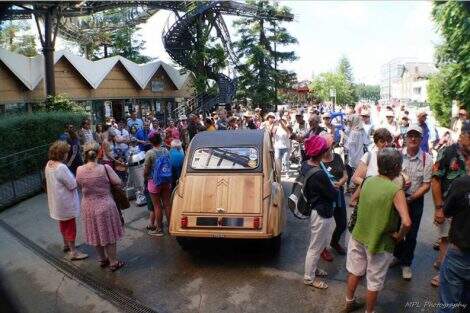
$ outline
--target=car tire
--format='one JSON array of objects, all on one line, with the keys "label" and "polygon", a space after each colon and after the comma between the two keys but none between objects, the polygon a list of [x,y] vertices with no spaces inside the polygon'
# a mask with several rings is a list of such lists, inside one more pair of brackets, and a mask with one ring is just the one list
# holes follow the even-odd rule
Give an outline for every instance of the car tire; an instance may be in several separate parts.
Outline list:
[{"label": "car tire", "polygon": [[187,237],[176,237],[176,240],[182,249],[182,250],[186,251],[190,250],[193,245],[192,244],[192,239]]}]

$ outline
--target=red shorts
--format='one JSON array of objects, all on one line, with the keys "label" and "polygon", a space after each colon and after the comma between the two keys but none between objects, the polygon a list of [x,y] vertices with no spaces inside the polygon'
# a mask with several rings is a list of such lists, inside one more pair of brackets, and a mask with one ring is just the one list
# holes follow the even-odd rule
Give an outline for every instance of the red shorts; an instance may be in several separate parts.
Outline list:
[{"label": "red shorts", "polygon": [[67,220],[63,221],[59,221],[59,226],[61,234],[62,234],[65,241],[75,241],[76,237],[76,222],[75,218],[74,218]]},{"label": "red shorts", "polygon": [[150,194],[159,194],[166,191],[169,192],[170,192],[171,188],[171,184],[169,183],[164,183],[158,186],[154,183],[152,179],[149,179],[147,183],[147,188]]}]

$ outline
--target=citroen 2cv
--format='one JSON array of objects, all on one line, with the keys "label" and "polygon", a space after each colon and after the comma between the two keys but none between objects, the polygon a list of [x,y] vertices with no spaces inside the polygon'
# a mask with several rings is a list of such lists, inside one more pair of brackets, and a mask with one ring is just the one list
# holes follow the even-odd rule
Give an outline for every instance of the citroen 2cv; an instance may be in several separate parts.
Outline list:
[{"label": "citroen 2cv", "polygon": [[193,238],[231,238],[264,240],[274,252],[280,248],[280,237],[285,224],[284,194],[280,179],[279,171],[275,167],[273,148],[269,134],[262,130],[236,130],[232,131],[199,132],[192,140],[185,158],[180,179],[172,197],[172,212],[169,230],[184,250],[188,247]]}]

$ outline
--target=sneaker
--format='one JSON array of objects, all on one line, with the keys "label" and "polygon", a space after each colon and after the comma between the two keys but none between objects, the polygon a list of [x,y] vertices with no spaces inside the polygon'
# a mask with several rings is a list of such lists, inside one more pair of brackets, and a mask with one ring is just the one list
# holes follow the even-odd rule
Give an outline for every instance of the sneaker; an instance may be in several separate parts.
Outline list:
[{"label": "sneaker", "polygon": [[356,299],[354,299],[350,301],[346,301],[346,302],[344,309],[340,312],[344,313],[347,313],[355,311],[364,307],[365,305],[366,304],[362,301],[360,301],[355,298]]},{"label": "sneaker", "polygon": [[157,228],[153,230],[149,230],[148,233],[148,234],[152,236],[156,236],[159,237],[164,236],[164,233],[162,229],[161,228]]},{"label": "sneaker", "polygon": [[346,255],[346,252],[344,248],[338,243],[339,244],[331,244],[331,246],[338,254],[339,255]]},{"label": "sneaker", "polygon": [[83,260],[84,259],[88,258],[88,255],[84,253],[77,251],[74,253],[68,253],[66,258],[71,261]]},{"label": "sneaker", "polygon": [[403,266],[402,269],[402,278],[405,280],[409,280],[407,281],[411,280],[412,276],[412,272],[410,267],[408,266]]},{"label": "sneaker", "polygon": [[321,258],[325,260],[325,261],[332,262],[334,258],[332,254],[328,251],[329,250],[325,248],[321,254]]}]

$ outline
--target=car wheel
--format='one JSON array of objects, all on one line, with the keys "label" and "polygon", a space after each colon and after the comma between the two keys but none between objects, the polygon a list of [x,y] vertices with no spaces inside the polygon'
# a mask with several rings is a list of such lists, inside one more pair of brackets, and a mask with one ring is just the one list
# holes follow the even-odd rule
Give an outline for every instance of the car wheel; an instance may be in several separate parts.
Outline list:
[{"label": "car wheel", "polygon": [[192,242],[191,238],[185,237],[176,237],[176,240],[182,249],[182,250],[187,251],[192,247]]}]

